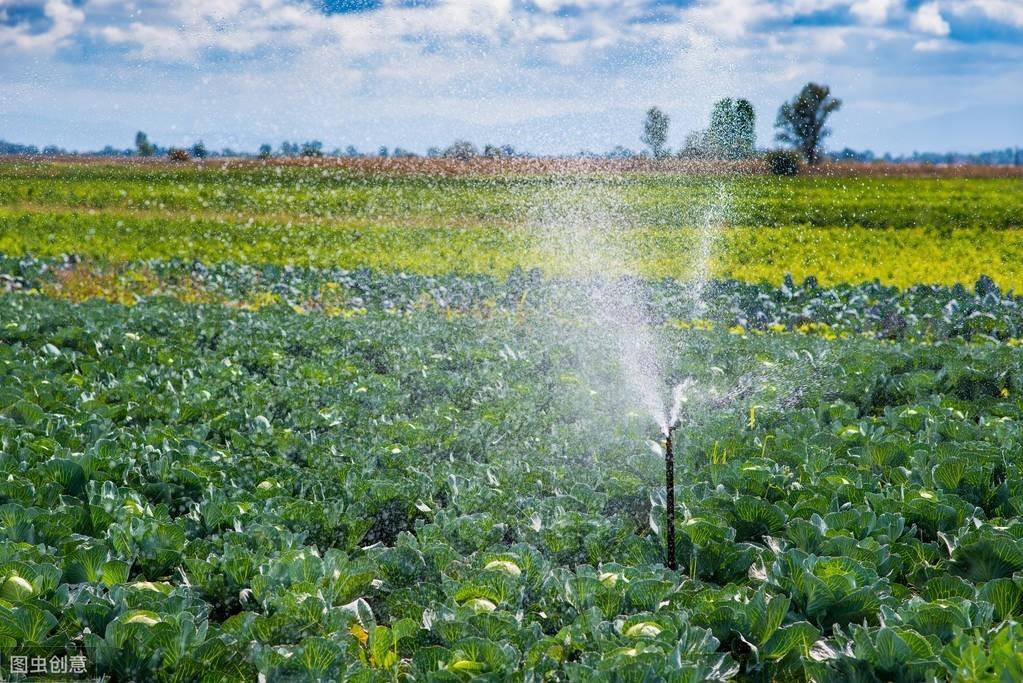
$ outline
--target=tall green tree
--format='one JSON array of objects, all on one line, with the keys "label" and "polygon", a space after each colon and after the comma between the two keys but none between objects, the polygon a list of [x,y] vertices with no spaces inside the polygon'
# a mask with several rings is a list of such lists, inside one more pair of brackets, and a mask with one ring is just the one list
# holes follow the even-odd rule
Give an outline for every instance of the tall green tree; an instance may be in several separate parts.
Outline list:
[{"label": "tall green tree", "polygon": [[842,104],[841,100],[831,96],[829,86],[810,82],[806,84],[795,98],[780,107],[775,125],[778,130],[775,140],[792,146],[800,151],[810,165],[818,164],[823,150],[823,142],[831,132],[826,123],[831,114],[839,110]]},{"label": "tall green tree", "polygon": [[156,150],[154,145],[149,142],[147,134],[142,131],[138,131],[135,137],[135,144],[138,156],[145,157],[153,156]]},{"label": "tall green tree", "polygon": [[667,154],[666,142],[670,120],[669,116],[656,107],[652,107],[647,112],[641,141],[649,147],[653,156],[658,159],[664,158]]},{"label": "tall green tree", "polygon": [[756,141],[755,132],[755,113],[752,105],[748,100],[725,98],[716,103],[712,111],[710,125],[707,131],[706,143],[710,154],[717,158],[733,160],[748,158],[754,154]]}]

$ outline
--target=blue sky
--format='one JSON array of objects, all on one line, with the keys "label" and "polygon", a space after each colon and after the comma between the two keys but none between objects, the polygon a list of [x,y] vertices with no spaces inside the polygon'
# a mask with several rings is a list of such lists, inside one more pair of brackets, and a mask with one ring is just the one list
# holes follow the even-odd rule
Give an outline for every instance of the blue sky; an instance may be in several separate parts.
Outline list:
[{"label": "blue sky", "polygon": [[845,106],[833,119],[829,148],[854,147],[905,154],[914,150],[973,151],[1023,144],[1023,0],[0,0],[0,139],[92,150],[108,143],[129,147],[138,128],[162,145],[183,145],[201,138],[210,146],[254,149],[266,141],[321,139],[327,148],[398,146],[420,151],[462,138],[546,153],[607,150],[618,144],[638,150],[643,111],[656,104],[672,116],[670,145],[679,146],[689,131],[705,126],[713,102],[722,96],[748,97],[757,109],[759,145],[769,145],[777,107],[809,80],[828,83]]}]

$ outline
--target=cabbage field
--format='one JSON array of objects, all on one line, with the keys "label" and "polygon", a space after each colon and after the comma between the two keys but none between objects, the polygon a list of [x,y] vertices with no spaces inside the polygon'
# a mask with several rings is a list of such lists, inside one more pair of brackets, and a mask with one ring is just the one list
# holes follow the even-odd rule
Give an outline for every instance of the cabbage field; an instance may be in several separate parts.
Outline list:
[{"label": "cabbage field", "polygon": [[[1023,283],[1023,181],[1019,178],[721,178],[650,174],[585,176],[578,183],[615,186],[636,225],[629,226],[638,256],[610,276],[637,278],[667,379],[692,378],[717,398],[691,405],[675,438],[677,571],[666,568],[664,463],[656,424],[619,389],[614,367],[593,364],[601,342],[565,311],[574,290],[585,287],[535,251],[523,206],[566,181],[549,175],[417,174],[252,164],[238,168],[3,162],[0,172],[0,664],[8,678],[15,663],[84,656],[80,677],[125,681],[1015,681],[1023,678],[1023,300],[1010,289]],[[690,311],[685,249],[698,203],[724,183],[731,203],[696,314]]]}]

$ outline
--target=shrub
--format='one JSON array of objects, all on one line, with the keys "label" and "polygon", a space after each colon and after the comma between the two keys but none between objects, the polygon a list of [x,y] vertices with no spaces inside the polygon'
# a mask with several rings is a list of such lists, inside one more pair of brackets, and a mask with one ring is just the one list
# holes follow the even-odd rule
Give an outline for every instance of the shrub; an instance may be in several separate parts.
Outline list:
[{"label": "shrub", "polygon": [[801,160],[799,154],[792,150],[773,150],[768,152],[764,155],[764,159],[770,171],[773,175],[786,176],[794,176],[799,173],[801,165]]},{"label": "shrub", "polygon": [[322,141],[314,140],[303,143],[300,154],[304,157],[314,157],[318,158],[323,156]]},{"label": "shrub", "polygon": [[190,159],[190,155],[185,149],[179,148],[172,148],[168,150],[168,157],[171,161],[178,162],[186,162]]},{"label": "shrub", "polygon": [[465,161],[480,156],[476,146],[467,141],[457,141],[443,151],[443,157]]}]

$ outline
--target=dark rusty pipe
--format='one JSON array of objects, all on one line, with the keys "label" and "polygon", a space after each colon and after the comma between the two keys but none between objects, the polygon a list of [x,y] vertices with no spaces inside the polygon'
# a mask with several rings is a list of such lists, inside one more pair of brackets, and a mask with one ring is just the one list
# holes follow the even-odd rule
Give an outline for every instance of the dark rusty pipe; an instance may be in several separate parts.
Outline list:
[{"label": "dark rusty pipe", "polygon": [[675,507],[674,484],[674,460],[672,435],[675,427],[669,427],[666,437],[665,446],[665,470],[666,492],[666,562],[669,569],[677,570],[675,539]]}]

